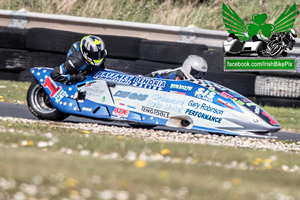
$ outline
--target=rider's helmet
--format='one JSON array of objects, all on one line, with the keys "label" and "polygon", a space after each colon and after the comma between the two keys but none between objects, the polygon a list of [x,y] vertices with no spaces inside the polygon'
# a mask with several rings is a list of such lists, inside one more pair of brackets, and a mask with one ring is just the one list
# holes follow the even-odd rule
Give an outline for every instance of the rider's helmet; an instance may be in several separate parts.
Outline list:
[{"label": "rider's helmet", "polygon": [[94,66],[100,66],[104,61],[105,57],[107,54],[103,40],[99,37],[91,35],[89,35],[82,38],[80,44],[80,51],[83,56],[88,63]]},{"label": "rider's helmet", "polygon": [[189,55],[185,60],[182,66],[182,71],[184,74],[186,78],[186,80],[193,80],[202,79],[205,75],[207,71],[208,67],[207,63],[202,57],[195,55]]},{"label": "rider's helmet", "polygon": [[297,29],[292,28],[290,31],[290,36],[295,40],[298,35],[297,31],[295,30]]}]

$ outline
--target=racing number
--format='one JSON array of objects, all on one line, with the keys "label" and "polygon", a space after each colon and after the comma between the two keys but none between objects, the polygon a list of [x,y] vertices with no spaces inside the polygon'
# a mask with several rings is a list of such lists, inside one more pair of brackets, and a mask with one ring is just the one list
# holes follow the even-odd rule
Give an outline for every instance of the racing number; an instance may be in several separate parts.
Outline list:
[{"label": "racing number", "polygon": [[202,96],[205,97],[212,99],[214,98],[215,94],[215,93],[210,91],[203,88],[199,88],[197,92],[197,94]]},{"label": "racing number", "polygon": [[60,89],[61,88],[56,86],[58,85],[54,84],[56,83],[52,81],[52,78],[51,80],[48,76],[43,86],[43,87],[47,88],[46,87],[50,90],[51,94],[50,95],[52,98]]}]

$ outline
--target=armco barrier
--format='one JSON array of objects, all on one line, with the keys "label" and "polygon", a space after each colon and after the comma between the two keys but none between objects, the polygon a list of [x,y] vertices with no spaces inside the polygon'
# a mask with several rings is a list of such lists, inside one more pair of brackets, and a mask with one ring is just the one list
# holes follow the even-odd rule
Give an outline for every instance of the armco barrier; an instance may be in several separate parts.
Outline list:
[{"label": "armco barrier", "polygon": [[[84,33],[88,30],[90,34],[116,35],[121,36],[138,37],[150,40],[168,41],[175,42],[177,41],[201,44],[206,44],[210,47],[215,48],[222,48],[222,41],[224,41],[229,34],[225,31],[209,30],[205,29],[186,27],[172,26],[144,23],[113,20],[102,19],[81,17],[62,15],[46,14],[22,11],[0,10],[0,26],[7,27],[16,27],[24,29],[38,28],[36,27],[68,31],[72,30],[73,32]],[[294,52],[299,55],[300,53],[300,39],[296,39],[296,45],[294,49]]]}]

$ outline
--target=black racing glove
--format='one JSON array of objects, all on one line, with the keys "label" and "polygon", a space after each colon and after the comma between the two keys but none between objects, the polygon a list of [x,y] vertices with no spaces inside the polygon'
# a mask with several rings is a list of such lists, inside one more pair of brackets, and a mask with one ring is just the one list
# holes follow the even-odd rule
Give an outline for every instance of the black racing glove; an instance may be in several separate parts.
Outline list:
[{"label": "black racing glove", "polygon": [[79,82],[83,82],[81,81],[85,80],[86,77],[85,76],[83,73],[78,73],[80,74],[76,74],[70,75],[70,82],[75,82],[73,83]]}]

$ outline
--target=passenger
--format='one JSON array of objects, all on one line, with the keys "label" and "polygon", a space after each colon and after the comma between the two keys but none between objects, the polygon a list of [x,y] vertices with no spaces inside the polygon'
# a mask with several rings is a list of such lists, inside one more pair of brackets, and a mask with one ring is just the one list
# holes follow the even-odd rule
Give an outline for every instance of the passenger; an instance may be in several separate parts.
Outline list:
[{"label": "passenger", "polygon": [[204,78],[204,77],[207,72],[208,67],[207,63],[202,57],[195,55],[189,55],[185,60],[182,66],[178,68],[174,69],[170,69],[162,70],[155,71],[145,76],[159,78],[169,79],[178,80],[186,80],[193,81]]}]

